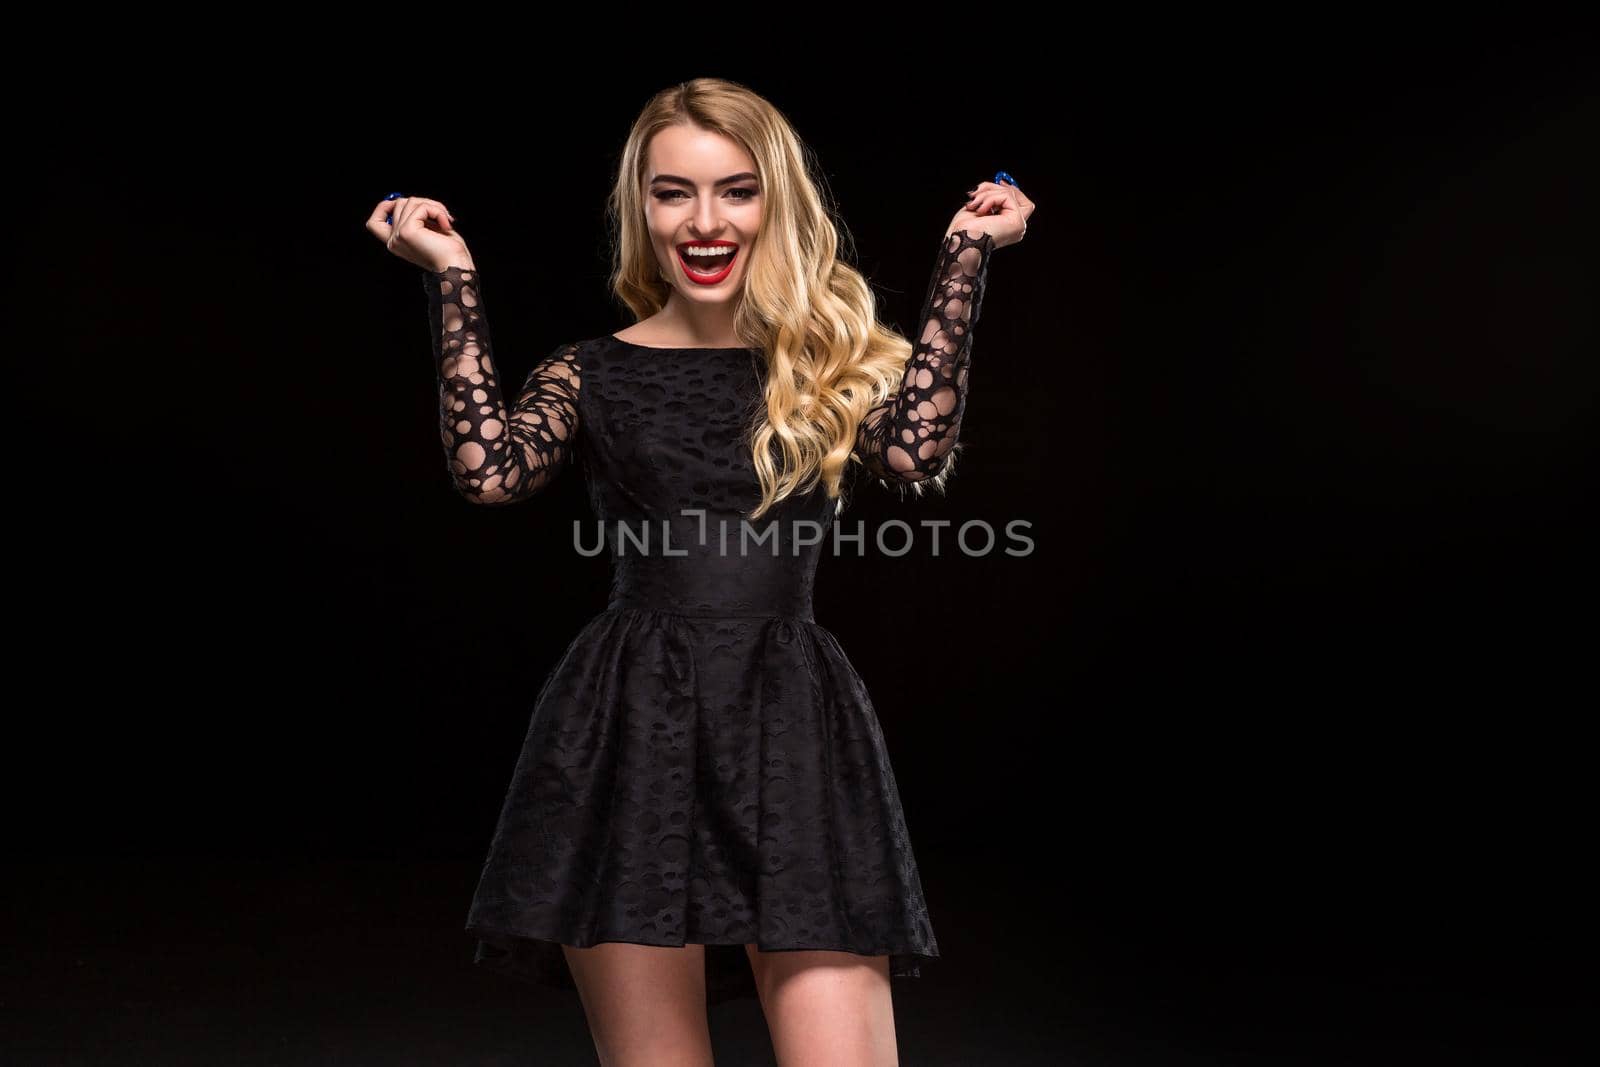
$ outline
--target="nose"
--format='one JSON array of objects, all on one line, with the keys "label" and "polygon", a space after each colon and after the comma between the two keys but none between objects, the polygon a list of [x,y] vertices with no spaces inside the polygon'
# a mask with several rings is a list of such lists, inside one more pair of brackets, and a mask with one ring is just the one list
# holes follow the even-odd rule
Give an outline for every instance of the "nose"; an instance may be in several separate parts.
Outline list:
[{"label": "nose", "polygon": [[717,239],[723,228],[720,214],[721,210],[720,198],[714,196],[702,198],[695,213],[692,225],[697,240],[710,240]]}]

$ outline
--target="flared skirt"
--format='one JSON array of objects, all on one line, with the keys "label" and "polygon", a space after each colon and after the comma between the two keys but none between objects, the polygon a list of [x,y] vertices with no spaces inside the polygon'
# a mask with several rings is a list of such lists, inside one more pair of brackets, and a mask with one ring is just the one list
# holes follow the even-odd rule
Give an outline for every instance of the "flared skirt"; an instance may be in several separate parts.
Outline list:
[{"label": "flared skirt", "polygon": [[833,634],[811,620],[791,616],[696,617],[640,608],[612,607],[593,618],[574,639],[542,687],[468,916],[477,964],[540,985],[576,989],[562,949],[616,942],[663,946],[705,945],[708,1004],[757,995],[744,945],[767,951],[829,950],[888,957],[892,977],[921,977],[921,965],[940,956],[885,741],[866,687]]}]

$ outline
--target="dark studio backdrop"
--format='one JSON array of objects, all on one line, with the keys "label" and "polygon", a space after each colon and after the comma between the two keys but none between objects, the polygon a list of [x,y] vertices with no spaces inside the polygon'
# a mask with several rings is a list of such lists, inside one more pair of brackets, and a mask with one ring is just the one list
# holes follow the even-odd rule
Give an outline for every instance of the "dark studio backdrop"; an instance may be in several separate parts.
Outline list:
[{"label": "dark studio backdrop", "polygon": [[[1024,244],[997,252],[975,347],[963,462],[947,498],[905,502],[863,485],[846,520],[1031,522],[1032,556],[824,558],[816,606],[869,685],[887,736],[944,959],[895,992],[905,1064],[1566,1063],[1588,986],[1580,845],[1589,761],[1576,732],[1592,699],[1597,129],[1593,42],[1555,28],[1519,35],[1488,24],[1455,30],[1339,31],[1267,50],[1225,31],[987,55],[932,42],[919,60],[817,71],[750,62],[513,64],[417,76],[395,95],[349,88],[337,54],[249,74],[219,56],[151,67],[129,94],[60,93],[21,120],[30,152],[16,311],[29,345],[13,357],[32,507],[15,567],[22,729],[12,753],[5,1022],[10,1063],[583,1063],[592,1052],[578,999],[475,972],[462,923],[540,683],[607,592],[608,564],[573,553],[572,522],[592,522],[579,476],[512,510],[476,510],[451,492],[435,424],[437,396],[420,275],[362,230],[369,207],[392,190],[444,200],[476,255],[508,383],[557,344],[629,325],[606,291],[603,200],[629,122],[656,88],[707,72],[747,83],[782,107],[817,153],[887,319],[910,331],[944,227],[972,184],[1006,168],[1039,205]],[[756,1005],[714,1013],[721,1063],[770,1063]]]}]

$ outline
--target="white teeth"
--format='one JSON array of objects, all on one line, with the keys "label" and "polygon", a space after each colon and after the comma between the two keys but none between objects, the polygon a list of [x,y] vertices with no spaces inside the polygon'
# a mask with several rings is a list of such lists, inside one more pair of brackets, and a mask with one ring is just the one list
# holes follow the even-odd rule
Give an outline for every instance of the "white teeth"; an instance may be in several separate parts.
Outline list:
[{"label": "white teeth", "polygon": [[727,248],[713,249],[698,247],[689,247],[683,250],[687,255],[704,257],[725,255],[736,250],[736,248]]}]

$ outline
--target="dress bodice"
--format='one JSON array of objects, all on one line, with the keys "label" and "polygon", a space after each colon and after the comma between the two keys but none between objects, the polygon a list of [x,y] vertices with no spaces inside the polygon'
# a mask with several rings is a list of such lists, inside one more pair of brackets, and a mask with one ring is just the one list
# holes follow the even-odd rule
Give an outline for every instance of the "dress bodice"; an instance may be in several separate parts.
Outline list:
[{"label": "dress bodice", "polygon": [[[759,352],[747,349],[653,349],[606,337],[579,346],[585,379],[579,406],[578,458],[585,472],[591,505],[610,548],[613,570],[611,606],[645,607],[688,615],[787,615],[811,619],[815,575],[836,510],[823,488],[787,498],[761,519],[745,519],[762,496],[746,434],[761,399],[764,370]],[[595,544],[595,529],[585,527],[584,544]]]},{"label": "dress bodice", "polygon": [[[821,554],[829,545],[837,509],[823,487],[791,496],[757,520],[744,518],[762,499],[748,434],[763,399],[767,361],[759,350],[736,348],[652,349],[609,335],[560,346],[536,364],[508,410],[485,309],[481,272],[453,267],[424,275],[440,389],[441,434],[454,486],[475,504],[504,505],[536,495],[573,461],[584,468],[592,507],[614,562],[611,605],[706,616],[777,615],[812,620],[812,594]],[[871,408],[858,427],[854,456],[870,476],[886,485],[941,485],[953,466],[968,394],[973,328],[978,321],[994,244],[992,236],[957,231],[942,241],[901,387]]]}]

